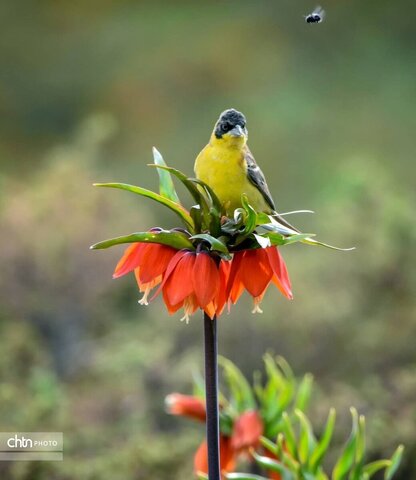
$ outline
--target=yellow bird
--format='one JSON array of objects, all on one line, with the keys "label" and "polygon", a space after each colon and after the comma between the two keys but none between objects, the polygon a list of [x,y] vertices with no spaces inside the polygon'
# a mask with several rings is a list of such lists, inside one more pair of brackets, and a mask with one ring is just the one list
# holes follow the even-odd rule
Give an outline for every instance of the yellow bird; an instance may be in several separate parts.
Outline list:
[{"label": "yellow bird", "polygon": [[248,135],[245,116],[241,113],[234,109],[228,109],[223,112],[216,123],[209,142],[196,158],[194,170],[197,178],[203,181],[211,187],[221,202],[226,216],[233,218],[234,210],[242,206],[241,199],[242,194],[246,195],[249,203],[256,211],[271,214],[283,225],[293,230],[298,231],[276,213],[275,206],[264,176],[257,164],[247,144]]}]

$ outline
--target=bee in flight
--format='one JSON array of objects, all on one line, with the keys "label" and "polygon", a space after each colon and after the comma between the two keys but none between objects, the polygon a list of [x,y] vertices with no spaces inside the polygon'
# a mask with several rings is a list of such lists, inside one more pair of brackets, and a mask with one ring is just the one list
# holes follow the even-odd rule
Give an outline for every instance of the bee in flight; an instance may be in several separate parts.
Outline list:
[{"label": "bee in flight", "polygon": [[325,11],[319,6],[317,6],[314,11],[306,16],[305,15],[305,19],[306,23],[321,23],[323,20],[325,16]]}]

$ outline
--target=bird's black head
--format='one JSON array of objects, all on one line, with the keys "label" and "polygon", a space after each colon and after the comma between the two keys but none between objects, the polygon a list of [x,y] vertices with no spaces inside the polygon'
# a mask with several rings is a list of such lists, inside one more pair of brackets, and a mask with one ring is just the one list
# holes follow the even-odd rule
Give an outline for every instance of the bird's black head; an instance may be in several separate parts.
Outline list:
[{"label": "bird's black head", "polygon": [[216,124],[214,131],[215,135],[218,139],[222,138],[224,134],[228,133],[232,136],[238,137],[239,136],[247,135],[246,123],[246,119],[244,115],[236,110],[231,108],[232,109],[225,110],[220,116]]}]

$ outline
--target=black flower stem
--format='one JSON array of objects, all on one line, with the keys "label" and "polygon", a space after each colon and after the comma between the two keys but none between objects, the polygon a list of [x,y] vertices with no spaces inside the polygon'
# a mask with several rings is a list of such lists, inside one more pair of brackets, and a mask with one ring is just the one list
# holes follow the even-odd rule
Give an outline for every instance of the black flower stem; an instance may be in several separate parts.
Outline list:
[{"label": "black flower stem", "polygon": [[220,467],[219,436],[219,416],[218,393],[217,337],[217,320],[215,316],[212,320],[204,311],[204,331],[205,353],[205,374],[206,396],[206,425],[208,456],[208,476],[209,480],[221,480]]}]

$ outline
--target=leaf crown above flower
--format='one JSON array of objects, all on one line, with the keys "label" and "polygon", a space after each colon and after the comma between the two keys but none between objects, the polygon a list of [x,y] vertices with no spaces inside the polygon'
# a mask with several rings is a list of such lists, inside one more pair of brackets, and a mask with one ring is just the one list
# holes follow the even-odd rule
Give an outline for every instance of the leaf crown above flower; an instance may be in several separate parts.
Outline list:
[{"label": "leaf crown above flower", "polygon": [[[167,166],[158,150],[153,148],[154,164],[148,165],[157,169],[159,176],[159,193],[154,192],[137,186],[121,183],[96,183],[95,186],[121,189],[142,196],[152,199],[168,208],[177,214],[185,227],[168,230],[137,232],[124,236],[109,239],[92,245],[90,249],[103,249],[119,244],[138,242],[158,243],[170,246],[176,249],[208,250],[225,259],[230,259],[233,252],[247,249],[264,248],[268,246],[280,246],[298,242],[318,246],[323,246],[338,250],[352,250],[338,248],[318,241],[313,238],[314,234],[295,231],[279,223],[272,215],[256,212],[248,202],[246,194],[241,195],[242,207],[235,210],[233,218],[225,219],[221,203],[209,185],[196,178],[190,178],[177,169]],[[196,203],[188,211],[181,203],[174,186],[172,176],[176,177],[187,189]],[[305,211],[290,212],[284,215],[311,211]]]}]

